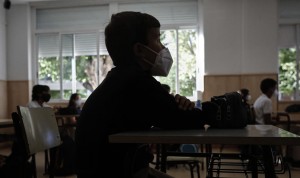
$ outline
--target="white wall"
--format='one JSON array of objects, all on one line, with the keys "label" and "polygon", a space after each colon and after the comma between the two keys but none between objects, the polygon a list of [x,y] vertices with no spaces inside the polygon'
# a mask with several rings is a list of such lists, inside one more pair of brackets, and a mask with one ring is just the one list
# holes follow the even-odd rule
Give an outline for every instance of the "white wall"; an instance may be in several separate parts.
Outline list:
[{"label": "white wall", "polygon": [[0,10],[0,80],[6,80],[7,77],[6,72],[6,16],[5,9],[1,7]]},{"label": "white wall", "polygon": [[278,18],[277,11],[277,0],[204,0],[204,26],[205,48],[205,74],[244,74],[267,73],[277,73],[278,68],[277,43]]},{"label": "white wall", "polygon": [[30,18],[30,11],[28,5],[13,5],[7,13],[7,68],[10,70],[7,70],[7,80],[13,81],[14,80],[31,80],[31,54],[30,50],[31,46],[31,42],[30,33],[31,35],[30,26],[31,25]]}]

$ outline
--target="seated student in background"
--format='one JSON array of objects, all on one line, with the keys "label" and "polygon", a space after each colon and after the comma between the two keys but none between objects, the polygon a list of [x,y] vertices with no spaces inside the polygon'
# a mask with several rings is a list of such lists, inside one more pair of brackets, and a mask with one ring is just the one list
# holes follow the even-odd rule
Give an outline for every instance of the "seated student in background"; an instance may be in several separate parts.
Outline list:
[{"label": "seated student in background", "polygon": [[79,94],[77,93],[73,93],[70,97],[68,106],[66,107],[73,111],[74,114],[80,114],[81,110],[81,106],[82,102]]},{"label": "seated student in background", "polygon": [[81,104],[82,104],[80,96],[78,93],[73,93],[70,97],[69,99],[68,106],[64,108],[59,108],[58,110],[58,114],[65,115],[75,115],[80,114],[81,110]]},{"label": "seated student in background", "polygon": [[51,97],[50,92],[50,87],[46,85],[42,85],[36,84],[38,85],[34,85],[32,89],[32,100],[26,105],[30,108],[48,107],[52,107],[49,105],[47,105],[47,101],[48,103]]},{"label": "seated student in background", "polygon": [[267,79],[262,80],[260,85],[260,89],[262,93],[256,100],[253,105],[255,113],[256,119],[256,123],[259,124],[272,124],[272,102],[271,98],[274,94],[276,92],[277,86],[277,81],[273,79],[269,78],[265,78]]},{"label": "seated student in background", "polygon": [[107,49],[113,61],[115,67],[109,72],[104,80],[93,92],[86,101],[83,107],[77,123],[75,137],[77,153],[77,174],[78,178],[100,177],[104,175],[108,175],[113,178],[172,177],[166,174],[150,168],[148,164],[152,161],[153,157],[147,144],[124,144],[110,143],[108,139],[110,134],[118,133],[127,131],[148,130],[153,126],[162,129],[203,129],[204,124],[209,124],[209,118],[204,115],[200,110],[194,109],[194,103],[189,100],[185,97],[178,95],[173,96],[169,94],[153,76],[167,76],[171,67],[173,61],[169,51],[160,41],[160,23],[156,18],[146,13],[134,12],[121,12],[116,14],[112,15],[111,20],[105,29],[105,41]]}]

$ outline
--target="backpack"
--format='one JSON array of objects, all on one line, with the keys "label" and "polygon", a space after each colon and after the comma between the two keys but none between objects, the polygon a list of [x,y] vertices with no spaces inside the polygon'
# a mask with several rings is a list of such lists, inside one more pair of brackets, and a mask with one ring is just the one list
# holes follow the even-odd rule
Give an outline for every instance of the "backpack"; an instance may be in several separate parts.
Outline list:
[{"label": "backpack", "polygon": [[229,92],[219,96],[212,96],[211,101],[203,102],[202,105],[202,110],[210,115],[214,115],[214,116],[210,122],[211,127],[216,128],[243,128],[247,126],[248,122],[246,110],[242,103],[242,99],[241,95],[237,92]]},{"label": "backpack", "polygon": [[289,113],[295,112],[299,112],[300,110],[300,104],[294,104],[287,106],[285,110],[287,112],[291,112]]}]

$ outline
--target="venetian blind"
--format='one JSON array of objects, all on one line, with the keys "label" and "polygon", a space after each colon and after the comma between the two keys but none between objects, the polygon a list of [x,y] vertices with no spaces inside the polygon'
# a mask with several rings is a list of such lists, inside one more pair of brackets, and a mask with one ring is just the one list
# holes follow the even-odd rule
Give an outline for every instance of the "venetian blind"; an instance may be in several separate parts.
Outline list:
[{"label": "venetian blind", "polygon": [[119,12],[126,11],[137,11],[145,13],[148,13],[152,15],[158,19],[162,25],[193,25],[197,24],[198,14],[198,8],[197,1],[183,1],[181,2],[164,2],[142,3],[136,3],[128,4],[130,3],[124,4],[119,4]]}]

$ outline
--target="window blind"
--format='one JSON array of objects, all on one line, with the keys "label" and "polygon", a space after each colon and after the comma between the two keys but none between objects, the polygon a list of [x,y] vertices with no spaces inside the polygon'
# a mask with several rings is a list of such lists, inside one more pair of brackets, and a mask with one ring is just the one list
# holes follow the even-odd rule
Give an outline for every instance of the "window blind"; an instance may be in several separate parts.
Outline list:
[{"label": "window blind", "polygon": [[278,47],[281,48],[286,48],[295,47],[296,45],[296,26],[294,25],[281,25],[279,26],[278,37]]},{"label": "window blind", "polygon": [[75,30],[84,29],[102,29],[106,26],[109,21],[109,12],[108,5],[104,6],[91,6],[71,8],[64,8],[42,9],[36,9],[36,30],[43,30],[48,29],[46,30],[57,29],[61,30],[68,29],[77,29]]},{"label": "window blind", "polygon": [[290,19],[288,18],[296,19],[300,19],[300,10],[299,12],[300,6],[300,1],[298,0],[279,0],[279,6],[278,4],[279,9],[278,10],[279,18],[284,19]]},{"label": "window blind", "polygon": [[119,12],[126,11],[137,11],[150,14],[157,18],[163,26],[164,25],[173,25],[177,24],[184,25],[197,24],[198,14],[198,6],[197,1],[183,1],[181,2],[164,2],[142,3],[136,3],[128,4],[130,3],[124,4],[120,3],[118,8]]},{"label": "window blind", "polygon": [[59,41],[58,34],[49,34],[45,35],[39,35],[37,36],[38,50],[38,56],[41,57],[58,57],[59,55]]}]

